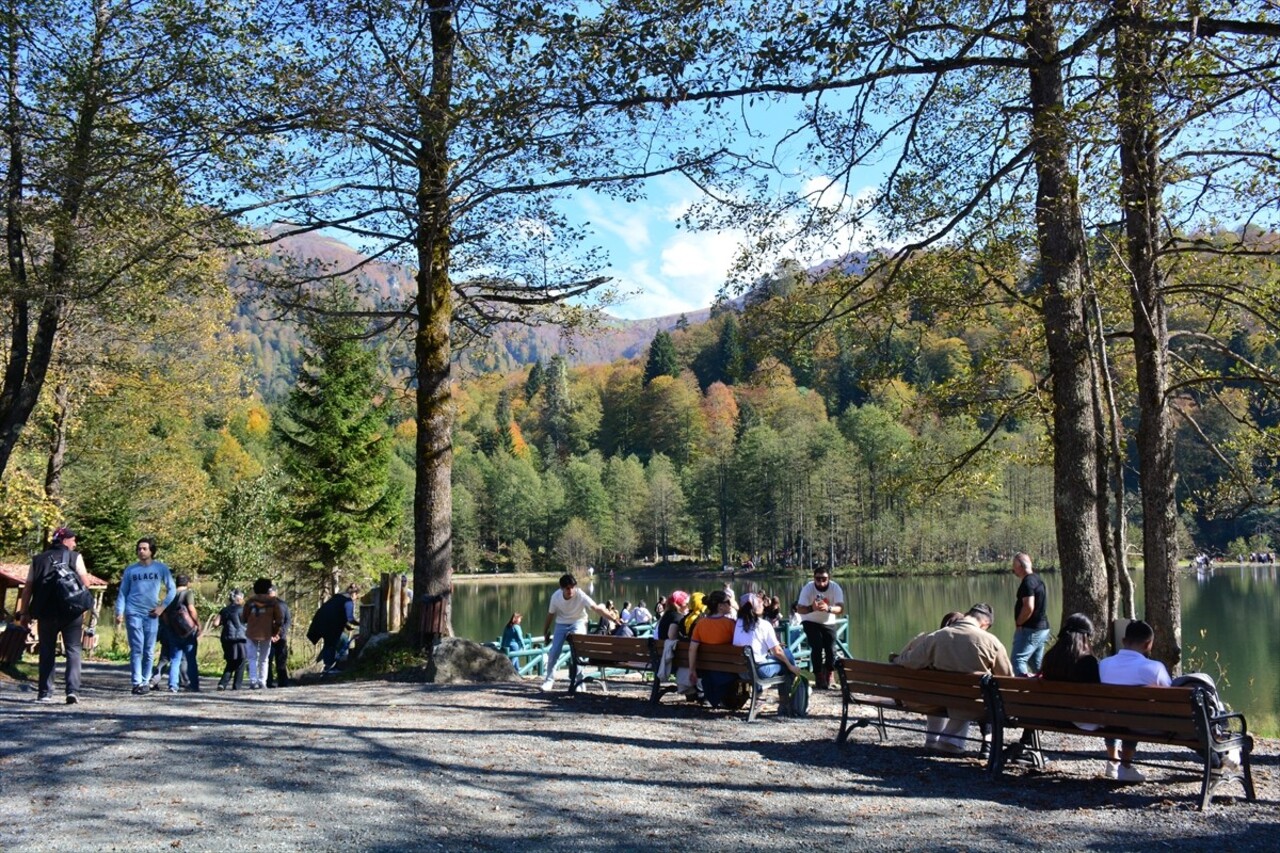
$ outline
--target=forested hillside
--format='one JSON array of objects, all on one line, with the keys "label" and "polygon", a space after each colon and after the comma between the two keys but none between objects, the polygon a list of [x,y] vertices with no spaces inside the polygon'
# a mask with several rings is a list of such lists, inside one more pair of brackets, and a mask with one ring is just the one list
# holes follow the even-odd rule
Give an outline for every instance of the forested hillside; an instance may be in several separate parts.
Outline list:
[{"label": "forested hillside", "polygon": [[[584,327],[568,330],[549,322],[500,323],[489,337],[473,341],[456,353],[456,362],[465,375],[494,372],[508,372],[561,355],[572,365],[586,365],[642,356],[654,334],[708,319],[707,310],[687,314],[638,320],[623,320],[598,310]],[[241,339],[252,366],[251,375],[257,378],[257,390],[264,400],[275,402],[286,396],[298,371],[301,342],[296,319],[262,302],[263,288],[244,275],[242,265],[232,268],[230,285],[238,297],[232,329]],[[365,259],[353,249],[336,240],[310,235],[295,235],[272,246],[264,261],[283,255],[304,258],[339,269],[359,268],[359,289],[372,306],[401,307],[414,291],[413,277],[398,265]],[[393,347],[391,358],[399,375],[408,376],[410,359]]]}]

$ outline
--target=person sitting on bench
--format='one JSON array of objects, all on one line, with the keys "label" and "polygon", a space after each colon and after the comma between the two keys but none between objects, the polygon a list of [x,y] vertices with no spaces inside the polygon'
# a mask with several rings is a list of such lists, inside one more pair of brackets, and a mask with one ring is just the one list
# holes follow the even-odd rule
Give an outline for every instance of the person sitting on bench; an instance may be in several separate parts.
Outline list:
[{"label": "person sitting on bench", "polygon": [[[1123,647],[1117,654],[1098,662],[1100,681],[1105,684],[1136,686],[1172,686],[1172,681],[1164,664],[1149,658],[1154,641],[1154,629],[1142,619],[1128,623],[1122,643]],[[1108,757],[1104,770],[1106,777],[1124,782],[1143,782],[1146,775],[1132,765],[1138,741],[1126,739],[1121,742],[1117,752],[1117,740],[1106,739]]]},{"label": "person sitting on bench", "polygon": [[[929,669],[952,672],[987,673],[1004,676],[1012,675],[1011,662],[1003,644],[988,631],[993,621],[993,612],[989,604],[979,603],[972,606],[965,615],[948,626],[916,639],[900,652],[894,663],[913,669]],[[963,754],[971,722],[958,708],[944,716],[928,715],[925,747],[952,754]]]}]

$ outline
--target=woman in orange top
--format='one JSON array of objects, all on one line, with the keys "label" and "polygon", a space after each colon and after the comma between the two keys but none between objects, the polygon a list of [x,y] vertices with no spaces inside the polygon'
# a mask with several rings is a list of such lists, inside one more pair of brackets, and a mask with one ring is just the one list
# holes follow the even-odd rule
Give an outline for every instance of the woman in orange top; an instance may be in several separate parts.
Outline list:
[{"label": "woman in orange top", "polygon": [[[698,684],[697,663],[698,652],[700,644],[717,645],[731,645],[736,624],[732,614],[732,603],[727,593],[717,589],[706,597],[707,613],[694,627],[689,650],[689,678],[691,683]],[[712,707],[719,707],[729,685],[738,678],[732,673],[711,672],[701,682],[702,692]]]}]

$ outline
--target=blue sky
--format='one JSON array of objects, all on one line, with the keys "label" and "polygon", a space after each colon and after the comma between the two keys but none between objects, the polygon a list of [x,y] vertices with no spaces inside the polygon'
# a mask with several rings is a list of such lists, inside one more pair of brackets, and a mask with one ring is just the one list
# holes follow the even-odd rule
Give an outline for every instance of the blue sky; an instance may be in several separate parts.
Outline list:
[{"label": "blue sky", "polygon": [[664,178],[651,184],[646,199],[630,204],[588,192],[579,193],[565,207],[572,217],[590,223],[598,244],[607,250],[612,264],[603,272],[611,277],[623,300],[607,309],[616,317],[637,319],[691,312],[710,306],[723,283],[743,235],[739,232],[694,232],[677,227],[680,217],[698,198],[696,189],[677,178]]},{"label": "blue sky", "polygon": [[[678,226],[683,214],[702,197],[697,188],[674,175],[650,182],[645,199],[630,204],[588,192],[578,193],[563,208],[572,219],[590,224],[599,245],[609,252],[610,266],[603,271],[622,294],[622,301],[608,308],[608,313],[624,319],[639,319],[691,312],[711,306],[724,284],[736,254],[747,236],[740,230],[694,231]],[[830,243],[791,255],[807,267],[877,243],[869,230],[844,233]],[[851,200],[822,193],[825,179],[796,177],[796,184],[810,194],[814,204],[848,206]],[[868,173],[868,185],[859,193],[872,191],[874,177]]]}]

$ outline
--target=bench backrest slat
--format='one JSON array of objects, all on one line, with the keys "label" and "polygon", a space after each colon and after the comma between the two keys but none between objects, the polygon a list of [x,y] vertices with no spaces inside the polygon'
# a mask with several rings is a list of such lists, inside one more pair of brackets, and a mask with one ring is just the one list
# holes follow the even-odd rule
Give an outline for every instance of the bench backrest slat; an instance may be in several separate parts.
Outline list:
[{"label": "bench backrest slat", "polygon": [[1126,727],[1136,730],[1143,729],[1173,737],[1195,739],[1197,735],[1191,700],[1192,688],[1140,687],[1048,681],[1042,679],[999,677],[994,680],[999,691],[1004,714],[1011,726],[1025,720],[1039,720],[1069,724],[1085,723],[1110,727]]},{"label": "bench backrest slat", "polygon": [[568,639],[573,654],[579,658],[598,661],[640,661],[647,660],[651,654],[650,642],[646,639],[583,634],[569,634]]},{"label": "bench backrest slat", "polygon": [[[699,643],[698,664],[698,671],[725,672],[739,674],[747,674],[748,666],[742,646]],[[681,640],[675,648],[674,655],[675,667],[688,667],[690,642]]]}]

